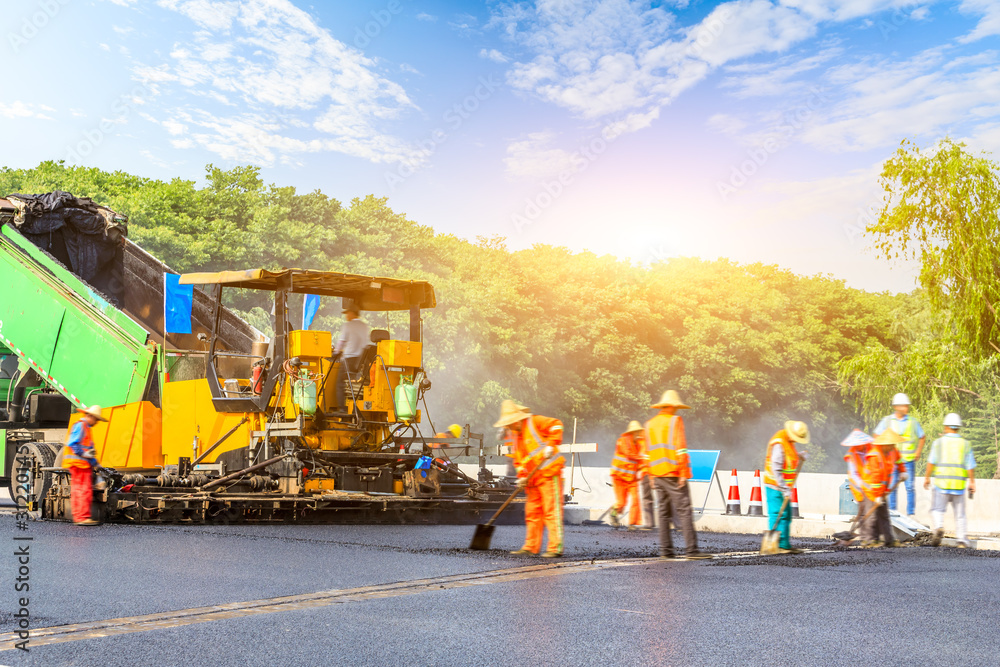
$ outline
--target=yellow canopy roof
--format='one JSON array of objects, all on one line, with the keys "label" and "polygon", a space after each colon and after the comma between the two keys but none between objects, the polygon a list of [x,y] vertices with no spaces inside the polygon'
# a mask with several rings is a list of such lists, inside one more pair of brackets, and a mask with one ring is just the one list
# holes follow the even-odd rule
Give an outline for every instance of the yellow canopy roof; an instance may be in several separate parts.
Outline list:
[{"label": "yellow canopy roof", "polygon": [[433,287],[427,282],[365,276],[334,272],[299,269],[285,269],[278,271],[252,269],[241,271],[225,271],[214,273],[199,273],[181,274],[179,284],[206,285],[216,284],[241,288],[274,291],[283,290],[288,292],[338,297],[351,300],[365,311],[407,310],[414,306],[421,308],[434,308],[436,303]]}]

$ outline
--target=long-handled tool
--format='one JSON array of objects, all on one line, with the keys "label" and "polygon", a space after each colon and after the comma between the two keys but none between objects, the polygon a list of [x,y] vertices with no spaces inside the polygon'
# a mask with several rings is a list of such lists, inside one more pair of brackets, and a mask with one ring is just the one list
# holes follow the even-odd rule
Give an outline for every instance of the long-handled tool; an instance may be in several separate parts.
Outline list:
[{"label": "long-handled tool", "polygon": [[872,506],[862,518],[860,508],[853,520],[849,531],[842,531],[832,535],[837,541],[835,546],[848,546],[857,536],[855,531],[858,525],[863,524],[881,504],[881,497],[877,501],[873,502]]},{"label": "long-handled tool", "polygon": [[614,507],[614,506],[607,508],[596,520],[585,519],[581,523],[581,525],[606,525],[603,520],[605,516],[609,514]]},{"label": "long-handled tool", "polygon": [[[780,534],[776,529],[777,523],[783,515],[789,504],[791,496],[791,491],[785,498],[780,509],[775,518],[770,530],[764,533],[759,553],[762,555],[771,555],[780,553],[779,541],[780,539]],[[800,460],[789,486],[790,488],[794,486],[804,461]]]},{"label": "long-handled tool", "polygon": [[552,457],[541,464],[535,467],[525,480],[524,485],[517,488],[504,502],[500,507],[486,523],[477,525],[469,549],[474,550],[489,550],[492,536],[494,532],[495,528],[494,522],[509,505],[520,492],[531,480],[537,471],[556,457]]}]

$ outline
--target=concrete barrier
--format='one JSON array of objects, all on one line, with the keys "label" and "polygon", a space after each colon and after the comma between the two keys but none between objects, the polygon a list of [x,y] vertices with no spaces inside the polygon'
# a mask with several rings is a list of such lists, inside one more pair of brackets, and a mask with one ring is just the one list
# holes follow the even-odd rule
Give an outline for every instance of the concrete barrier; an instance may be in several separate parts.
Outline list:
[{"label": "concrete barrier", "polygon": [[[800,510],[805,520],[842,521],[839,508],[840,488],[846,480],[846,474],[803,473],[798,483]],[[573,475],[573,501],[582,508],[587,508],[586,518],[595,518],[614,503],[614,495],[608,468],[577,467]],[[977,491],[974,499],[967,501],[968,532],[972,535],[1000,535],[1000,480],[977,480]],[[722,495],[713,481],[711,490],[708,483],[691,483],[692,504],[699,509],[708,491],[707,514],[725,514],[725,494],[728,490],[730,470],[721,470]],[[923,477],[916,479],[916,521],[931,526],[930,511],[932,492],[923,490]],[[742,509],[746,512],[754,470],[738,471]],[[953,535],[955,529],[953,512],[949,509],[945,517],[945,530]],[[905,512],[905,493],[901,487],[897,492],[898,508]],[[463,471],[475,476],[478,466],[462,464]],[[570,472],[568,467],[564,474],[565,493],[571,493],[569,488]],[[506,469],[504,465],[490,465],[494,474],[502,475]],[[589,509],[598,510],[594,516],[590,516]],[[756,527],[748,532],[758,532]]]}]

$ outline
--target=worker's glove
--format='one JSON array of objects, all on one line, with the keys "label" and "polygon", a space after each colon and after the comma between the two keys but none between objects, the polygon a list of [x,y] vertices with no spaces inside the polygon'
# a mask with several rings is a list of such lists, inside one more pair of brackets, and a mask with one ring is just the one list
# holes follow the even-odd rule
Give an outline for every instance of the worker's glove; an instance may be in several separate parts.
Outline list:
[{"label": "worker's glove", "polygon": [[516,485],[518,489],[522,489],[526,487],[527,482],[527,478],[526,477],[522,477],[517,479],[517,485]]},{"label": "worker's glove", "polygon": [[545,448],[543,454],[544,458],[549,458],[553,456],[555,452],[556,451],[554,447],[550,445]]},{"label": "worker's glove", "polygon": [[92,448],[83,451],[83,458],[90,459],[96,459],[96,451]]},{"label": "worker's glove", "polygon": [[899,476],[899,480],[900,482],[904,482],[908,480],[910,478],[909,477],[908,473],[904,471],[904,472],[900,473]]},{"label": "worker's glove", "polygon": [[874,505],[877,507],[882,505],[883,503],[883,497],[879,497],[874,500]]},{"label": "worker's glove", "polygon": [[786,488],[781,491],[782,495],[784,499],[790,499],[791,497],[791,490],[790,488]]}]

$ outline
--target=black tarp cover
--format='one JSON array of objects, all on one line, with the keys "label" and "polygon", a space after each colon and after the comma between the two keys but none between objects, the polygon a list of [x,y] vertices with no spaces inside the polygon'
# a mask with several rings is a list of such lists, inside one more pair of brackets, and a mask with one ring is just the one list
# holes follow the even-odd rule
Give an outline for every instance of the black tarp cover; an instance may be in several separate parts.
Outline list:
[{"label": "black tarp cover", "polygon": [[123,269],[124,265],[124,239],[127,234],[127,218],[84,197],[76,197],[64,191],[54,191],[48,193],[31,195],[11,194],[6,197],[18,210],[13,223],[20,233],[61,262],[74,273],[103,294],[117,307],[124,307]]}]

